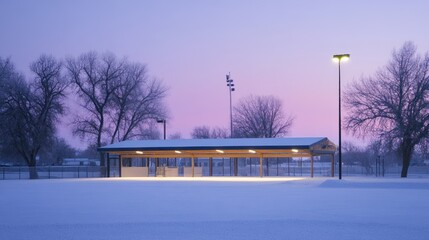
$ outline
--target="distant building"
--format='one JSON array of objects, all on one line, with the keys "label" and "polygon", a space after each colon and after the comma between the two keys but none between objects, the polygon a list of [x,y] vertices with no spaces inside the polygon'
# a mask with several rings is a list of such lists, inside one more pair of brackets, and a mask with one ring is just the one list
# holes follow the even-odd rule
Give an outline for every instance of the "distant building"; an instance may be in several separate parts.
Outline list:
[{"label": "distant building", "polygon": [[98,159],[80,158],[64,158],[63,161],[63,166],[98,166],[100,165],[100,161]]}]

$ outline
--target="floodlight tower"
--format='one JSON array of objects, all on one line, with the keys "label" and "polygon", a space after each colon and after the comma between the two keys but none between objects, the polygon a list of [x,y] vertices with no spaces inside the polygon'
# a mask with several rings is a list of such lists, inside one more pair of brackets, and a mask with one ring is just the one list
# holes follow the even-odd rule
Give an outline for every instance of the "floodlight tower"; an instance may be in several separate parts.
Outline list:
[{"label": "floodlight tower", "polygon": [[233,84],[233,79],[230,78],[230,74],[229,72],[226,76],[226,80],[228,89],[229,89],[230,103],[230,128],[231,134],[230,136],[232,139],[233,135],[233,128],[232,111],[232,92],[235,91],[234,82]]}]

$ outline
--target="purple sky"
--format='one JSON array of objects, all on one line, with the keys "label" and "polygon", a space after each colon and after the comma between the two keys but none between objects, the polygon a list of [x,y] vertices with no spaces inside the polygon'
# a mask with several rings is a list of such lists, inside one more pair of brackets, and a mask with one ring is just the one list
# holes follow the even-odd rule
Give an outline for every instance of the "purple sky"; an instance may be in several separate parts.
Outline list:
[{"label": "purple sky", "polygon": [[[171,117],[167,123],[168,134],[180,132],[184,138],[188,138],[193,127],[203,125],[229,127],[229,96],[224,74],[230,72],[238,90],[233,93],[233,102],[250,94],[259,95],[273,95],[282,99],[286,112],[296,117],[289,136],[325,136],[337,143],[338,139],[338,67],[331,60],[332,54],[351,53],[351,60],[342,66],[343,89],[348,83],[370,74],[386,64],[394,48],[399,48],[405,41],[412,40],[422,54],[429,49],[429,30],[427,14],[429,1],[390,1],[294,1],[208,0],[108,1],[104,0],[94,1],[45,1],[1,0],[0,5],[0,57],[11,57],[19,70],[28,71],[29,63],[43,53],[51,54],[56,57],[75,56],[91,50],[101,52],[110,51],[120,57],[127,56],[130,60],[146,63],[150,74],[162,80],[170,89],[167,101]],[[77,141],[71,139],[70,127],[65,127],[59,133],[77,145]],[[344,133],[344,140],[353,139]]]}]

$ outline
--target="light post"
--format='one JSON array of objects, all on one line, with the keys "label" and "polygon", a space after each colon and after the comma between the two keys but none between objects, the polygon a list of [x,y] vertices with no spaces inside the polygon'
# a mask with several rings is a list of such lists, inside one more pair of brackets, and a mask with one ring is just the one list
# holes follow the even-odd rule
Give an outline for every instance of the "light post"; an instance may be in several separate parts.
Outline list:
[{"label": "light post", "polygon": [[164,119],[159,119],[158,118],[157,123],[163,123],[163,135],[165,141],[166,139],[166,120]]},{"label": "light post", "polygon": [[230,78],[230,73],[226,75],[226,77],[227,87],[229,88],[230,104],[230,123],[231,139],[233,136],[233,129],[232,112],[232,91],[235,91],[235,88],[233,83],[233,79]]},{"label": "light post", "polygon": [[345,61],[349,60],[350,56],[350,54],[339,54],[337,55],[333,55],[333,60],[334,62],[338,62],[339,78],[339,123],[339,178],[341,181],[342,177],[342,156],[341,137],[341,61]]}]

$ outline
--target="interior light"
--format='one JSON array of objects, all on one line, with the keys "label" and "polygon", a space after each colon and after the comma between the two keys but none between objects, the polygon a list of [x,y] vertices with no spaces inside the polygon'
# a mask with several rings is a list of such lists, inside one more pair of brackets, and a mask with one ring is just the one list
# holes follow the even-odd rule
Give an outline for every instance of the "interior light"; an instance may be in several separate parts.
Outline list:
[{"label": "interior light", "polygon": [[254,150],[249,150],[248,149],[249,153],[255,154],[257,152]]},{"label": "interior light", "polygon": [[224,153],[224,151],[222,150],[216,150],[216,152],[220,153]]},{"label": "interior light", "polygon": [[292,149],[291,151],[295,153],[298,153],[300,151],[297,149]]},{"label": "interior light", "polygon": [[143,152],[141,151],[136,151],[137,154],[143,154]]},{"label": "interior light", "polygon": [[175,149],[175,153],[180,154],[183,152],[176,150]]}]

